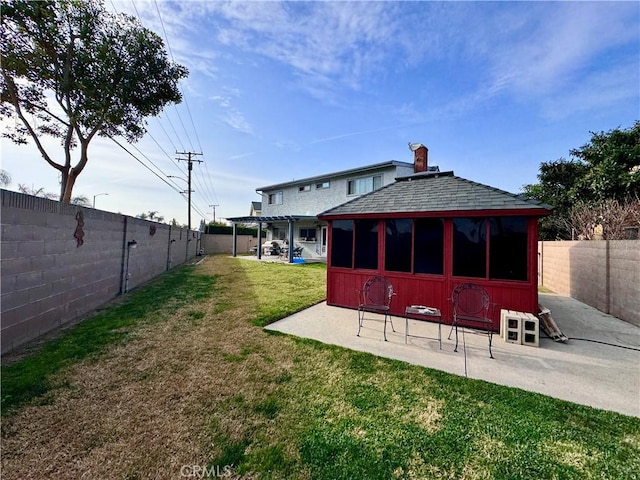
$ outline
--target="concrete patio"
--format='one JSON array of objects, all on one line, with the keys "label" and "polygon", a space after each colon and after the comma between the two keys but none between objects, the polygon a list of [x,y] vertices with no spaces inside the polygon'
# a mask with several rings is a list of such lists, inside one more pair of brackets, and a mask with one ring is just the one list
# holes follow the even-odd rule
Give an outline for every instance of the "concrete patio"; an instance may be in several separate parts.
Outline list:
[{"label": "concrete patio", "polygon": [[[640,417],[640,328],[599,311],[571,298],[550,294],[540,294],[540,303],[551,310],[554,319],[561,330],[570,340],[565,343],[557,343],[550,339],[541,331],[539,348],[505,343],[497,333],[493,341],[494,360],[489,358],[486,335],[466,333],[464,337],[466,348],[466,373],[468,377],[539,393],[580,404]],[[405,345],[405,318],[393,317],[395,332],[387,325],[387,343],[383,339],[383,318],[368,314],[359,338],[357,335],[357,311],[329,306],[324,302],[269,325],[266,329],[315,340],[464,376],[465,372],[465,356],[461,334],[458,352],[454,352],[455,338],[447,339],[450,327],[442,325],[442,347],[440,351],[437,339],[420,337],[437,337],[437,324],[433,323],[409,320],[411,336]]]}]

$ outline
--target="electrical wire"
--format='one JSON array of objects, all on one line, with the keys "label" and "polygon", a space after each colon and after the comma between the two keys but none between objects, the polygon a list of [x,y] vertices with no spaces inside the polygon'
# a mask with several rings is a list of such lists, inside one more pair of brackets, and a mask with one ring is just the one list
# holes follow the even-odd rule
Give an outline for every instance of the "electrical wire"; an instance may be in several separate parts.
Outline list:
[{"label": "electrical wire", "polygon": [[[175,191],[183,195],[183,192],[178,185],[174,182],[171,183],[154,171],[134,154],[130,151],[114,138],[111,136],[108,137],[121,148],[124,150],[152,173],[168,185]],[[131,144],[133,148],[134,148],[143,156],[157,169],[166,177],[169,177],[135,145]],[[204,218],[206,215],[192,200],[191,208]],[[188,199],[183,196],[183,197],[188,203]]]},{"label": "electrical wire", "polygon": [[177,189],[176,186],[171,184],[164,178],[154,171],[147,165],[136,156],[113,137],[109,135],[108,137],[121,148],[130,155],[143,166],[147,169],[162,181],[174,190],[180,194],[180,190]]},{"label": "electrical wire", "polygon": [[[175,63],[175,61],[170,44],[169,40],[162,17],[158,4],[157,0],[154,0],[154,2],[164,35],[166,44],[172,61]],[[195,149],[183,121],[181,116],[178,110],[176,105],[174,103],[174,108],[187,139],[191,147],[191,150],[194,151]],[[184,92],[180,89],[183,99],[186,99]],[[189,114],[190,116],[190,110],[188,110]],[[191,120],[193,125],[193,118],[192,120]]]},{"label": "electrical wire", "polygon": [[[633,347],[622,345],[612,343],[598,340],[574,337],[570,337],[569,340],[574,341],[582,341],[596,343],[614,347],[636,351],[640,351],[640,348]],[[547,339],[554,340],[553,338],[548,335],[543,331]]]},{"label": "electrical wire", "polygon": [[[124,150],[137,160],[141,164],[173,189],[181,192],[181,187],[173,181],[169,182],[160,176],[125,147],[112,137],[108,137]],[[153,0],[164,36],[168,52],[172,61],[175,63],[175,61],[167,33],[157,0]],[[206,198],[205,193],[211,198],[211,192],[216,198],[214,190],[206,191],[208,187],[204,182],[205,188],[196,174],[192,178],[202,192],[198,195],[203,198],[207,205],[213,203]],[[179,87],[182,97],[184,101],[194,134],[201,152],[202,150],[192,114],[186,97],[182,88]],[[171,156],[166,151],[150,132],[146,132],[160,149],[173,163],[178,169],[181,174],[186,176],[187,174]],[[188,142],[192,146],[191,150],[195,150],[191,139],[176,105],[174,104],[175,111]],[[167,114],[165,117],[183,151],[186,150],[179,134],[169,116]],[[135,145],[129,144],[134,148],[150,163],[167,178],[171,178],[163,172],[161,168],[157,165]],[[161,121],[160,115],[156,116],[158,124],[169,141],[175,151],[177,151],[176,146]],[[207,217],[198,206],[192,200],[191,207],[203,217]],[[138,19],[141,24],[143,23],[134,0],[131,0],[135,12]],[[113,0],[110,0],[114,12],[118,13]]]}]

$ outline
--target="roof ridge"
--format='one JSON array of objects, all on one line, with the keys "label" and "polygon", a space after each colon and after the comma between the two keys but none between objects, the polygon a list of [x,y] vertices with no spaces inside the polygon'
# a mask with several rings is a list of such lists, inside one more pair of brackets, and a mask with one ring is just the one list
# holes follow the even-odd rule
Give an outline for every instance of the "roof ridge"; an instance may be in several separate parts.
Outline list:
[{"label": "roof ridge", "polygon": [[514,198],[530,203],[538,205],[542,205],[553,208],[551,205],[543,204],[545,203],[535,199],[526,198],[521,194],[517,194],[495,187],[475,181],[471,180],[455,175],[453,177],[466,182],[470,184],[479,186],[495,191],[499,193],[506,194]]},{"label": "roof ridge", "polygon": [[349,213],[390,214],[397,212],[405,213],[418,212],[499,210],[520,211],[531,211],[533,215],[544,216],[554,208],[537,200],[524,198],[523,196],[495,187],[454,175],[453,172],[441,172],[437,175],[407,177],[385,186],[379,189],[322,212],[320,216],[344,215]]}]

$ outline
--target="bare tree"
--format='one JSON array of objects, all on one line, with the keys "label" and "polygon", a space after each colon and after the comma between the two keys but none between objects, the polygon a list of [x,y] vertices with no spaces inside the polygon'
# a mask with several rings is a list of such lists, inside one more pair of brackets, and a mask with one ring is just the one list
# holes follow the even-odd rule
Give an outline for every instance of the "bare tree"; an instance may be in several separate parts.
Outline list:
[{"label": "bare tree", "polygon": [[569,228],[578,239],[591,240],[597,238],[608,240],[619,240],[628,238],[629,230],[640,227],[640,201],[636,200],[624,202],[612,199],[607,199],[595,204],[589,204],[581,202],[572,208],[565,227]]}]

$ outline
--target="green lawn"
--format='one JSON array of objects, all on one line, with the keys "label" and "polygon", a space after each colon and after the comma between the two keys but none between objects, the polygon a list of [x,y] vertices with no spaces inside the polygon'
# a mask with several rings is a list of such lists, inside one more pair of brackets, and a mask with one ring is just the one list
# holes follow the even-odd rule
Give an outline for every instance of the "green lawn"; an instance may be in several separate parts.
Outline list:
[{"label": "green lawn", "polygon": [[[77,402],[76,413],[89,426],[93,410],[82,411],[82,396],[91,396],[91,390],[77,388],[71,401],[65,392],[104,362],[117,362],[123,373],[114,372],[103,394],[116,399],[135,387],[145,399],[141,410],[153,410],[154,417],[166,419],[165,429],[189,420],[189,439],[168,446],[139,443],[140,431],[117,430],[108,419],[123,419],[109,401],[100,412],[111,430],[96,424],[94,437],[101,438],[99,447],[87,442],[70,445],[64,455],[43,454],[48,465],[54,462],[57,472],[75,472],[76,465],[86,458],[99,458],[95,471],[107,463],[106,478],[155,478],[148,465],[161,466],[171,474],[159,478],[178,478],[180,461],[216,473],[231,471],[245,478],[286,479],[437,479],[640,479],[640,420],[530,393],[285,335],[265,332],[261,326],[323,300],[325,288],[325,266],[317,264],[285,265],[214,256],[198,267],[184,267],[129,295],[126,302],[105,311],[27,359],[2,370],[2,394],[10,429],[3,428],[3,470],[19,478],[21,472],[31,472],[23,434],[43,407],[42,419],[63,414],[69,401]],[[54,419],[34,430],[40,438],[57,435],[66,427]],[[176,401],[165,409],[158,385],[174,385]],[[114,451],[127,451],[127,465],[119,467]],[[187,452],[196,443],[199,461]],[[166,450],[179,459],[169,465]],[[145,354],[127,354],[134,347]],[[181,385],[184,378],[193,379],[186,387]],[[51,445],[44,445],[41,452],[50,452]],[[91,345],[78,354],[79,345]]]}]

